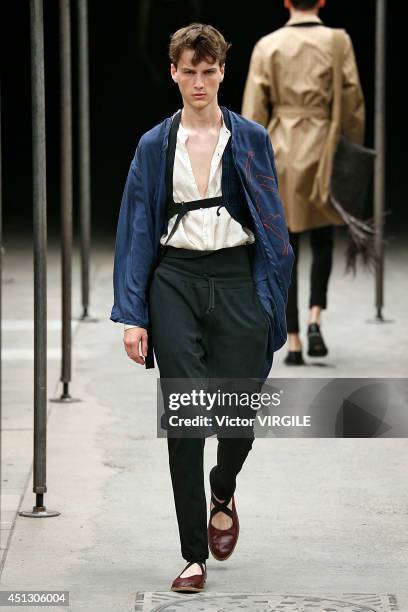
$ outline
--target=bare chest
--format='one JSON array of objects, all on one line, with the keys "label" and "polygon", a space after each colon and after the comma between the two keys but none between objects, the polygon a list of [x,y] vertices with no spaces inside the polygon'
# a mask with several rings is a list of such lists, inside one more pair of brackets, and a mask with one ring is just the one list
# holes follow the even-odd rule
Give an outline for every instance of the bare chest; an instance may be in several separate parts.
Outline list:
[{"label": "bare chest", "polygon": [[208,188],[211,167],[211,163],[218,140],[218,130],[204,135],[194,134],[189,137],[186,142],[186,146],[189,157],[192,170],[197,187],[199,192],[202,197],[206,195]]}]

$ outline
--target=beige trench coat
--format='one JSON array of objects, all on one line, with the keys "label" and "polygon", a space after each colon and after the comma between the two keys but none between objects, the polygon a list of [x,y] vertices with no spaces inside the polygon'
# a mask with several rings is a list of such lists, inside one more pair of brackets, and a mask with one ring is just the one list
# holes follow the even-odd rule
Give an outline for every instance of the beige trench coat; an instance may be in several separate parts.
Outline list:
[{"label": "beige trench coat", "polygon": [[[324,26],[287,27],[295,23],[311,22],[322,23],[318,16],[300,15],[290,19],[285,26],[259,40],[253,50],[243,98],[242,115],[259,123],[268,129],[276,157],[280,193],[290,231],[299,232],[331,224],[344,224],[336,212],[330,212],[330,207],[317,208],[309,201],[315,175],[329,129],[332,96],[332,42],[333,30]],[[345,58],[343,68],[342,113],[341,133],[354,142],[362,144],[364,135],[365,107],[352,44],[349,35],[344,31],[345,41]]]}]

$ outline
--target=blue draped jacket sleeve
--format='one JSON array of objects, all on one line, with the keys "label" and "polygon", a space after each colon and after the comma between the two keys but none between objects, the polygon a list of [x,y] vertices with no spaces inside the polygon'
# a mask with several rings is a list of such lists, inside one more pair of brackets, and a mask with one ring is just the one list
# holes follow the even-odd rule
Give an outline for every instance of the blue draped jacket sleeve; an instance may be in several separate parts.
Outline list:
[{"label": "blue draped jacket sleeve", "polygon": [[147,214],[146,206],[148,205],[144,192],[143,179],[143,154],[142,143],[140,142],[130,166],[123,194],[119,215],[116,238],[113,277],[114,302],[111,313],[110,319],[115,322],[119,322],[148,328],[149,324],[148,304],[146,298],[146,288],[154,259],[154,250],[152,237],[148,229]]}]

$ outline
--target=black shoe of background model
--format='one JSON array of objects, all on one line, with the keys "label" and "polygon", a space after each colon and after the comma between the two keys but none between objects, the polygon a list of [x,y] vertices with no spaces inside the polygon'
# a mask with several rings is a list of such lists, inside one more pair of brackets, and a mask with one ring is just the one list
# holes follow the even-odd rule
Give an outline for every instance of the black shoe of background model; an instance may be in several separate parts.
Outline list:
[{"label": "black shoe of background model", "polygon": [[287,355],[284,360],[285,365],[293,365],[297,366],[304,365],[305,363],[302,356],[302,352],[300,351],[289,351]]},{"label": "black shoe of background model", "polygon": [[308,326],[307,336],[308,338],[308,355],[314,357],[325,357],[328,353],[328,349],[324,342],[320,329],[319,324],[313,323]]}]

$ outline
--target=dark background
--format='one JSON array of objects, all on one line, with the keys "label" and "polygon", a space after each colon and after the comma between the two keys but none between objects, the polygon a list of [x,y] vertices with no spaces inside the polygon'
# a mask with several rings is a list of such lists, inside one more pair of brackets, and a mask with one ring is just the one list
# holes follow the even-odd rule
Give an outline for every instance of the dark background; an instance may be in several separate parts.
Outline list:
[{"label": "dark background", "polygon": [[[210,0],[121,0],[113,1],[89,0],[92,176],[92,226],[94,232],[107,231],[114,236],[122,191],[130,162],[141,134],[182,106],[177,87],[170,78],[167,50],[170,33],[194,20],[210,23],[219,29],[232,44],[226,64],[226,76],[219,95],[219,102],[239,112],[251,52],[254,44],[262,36],[283,25],[289,16],[281,0],[244,0],[239,3]],[[32,227],[31,168],[30,28],[28,0],[1,2],[3,169],[4,231]],[[404,70],[402,60],[402,19],[395,2],[388,2],[387,23],[387,142],[386,208],[393,212],[387,219],[387,228],[404,228],[407,220],[406,205],[407,188],[402,175],[407,153],[403,148],[403,99],[400,93],[400,76]],[[44,0],[47,134],[48,223],[51,231],[59,231],[59,43],[58,0]],[[373,146],[374,63],[375,57],[375,0],[356,2],[330,0],[320,14],[326,25],[345,28],[353,41],[367,108],[366,145]],[[74,150],[77,151],[76,64],[76,2],[72,2],[73,84],[74,106],[73,110]],[[75,221],[77,225],[77,191],[75,187]],[[75,155],[75,178],[77,168]]]}]

